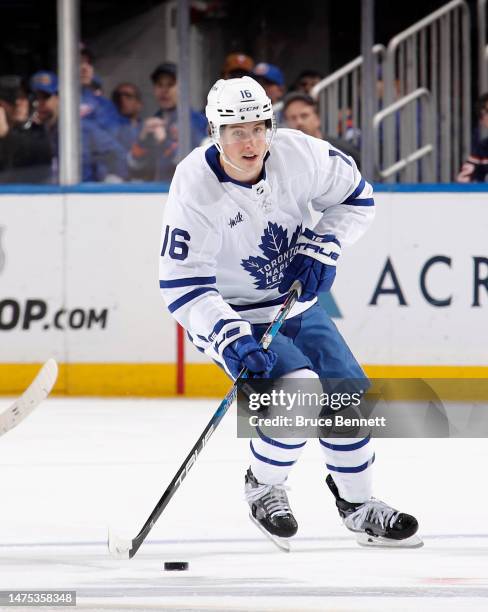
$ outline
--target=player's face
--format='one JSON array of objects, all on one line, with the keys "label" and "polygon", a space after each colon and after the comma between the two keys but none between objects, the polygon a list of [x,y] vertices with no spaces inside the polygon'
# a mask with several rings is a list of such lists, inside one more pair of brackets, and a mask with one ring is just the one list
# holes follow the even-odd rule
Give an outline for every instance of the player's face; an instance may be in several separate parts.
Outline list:
[{"label": "player's face", "polygon": [[257,179],[261,172],[263,164],[263,160],[267,146],[266,135],[267,137],[267,129],[264,121],[257,121],[248,123],[229,125],[222,128],[220,141],[226,158],[235,166],[237,166],[242,172],[237,171],[223,160],[222,161],[225,171],[233,178],[243,181],[251,181]]}]

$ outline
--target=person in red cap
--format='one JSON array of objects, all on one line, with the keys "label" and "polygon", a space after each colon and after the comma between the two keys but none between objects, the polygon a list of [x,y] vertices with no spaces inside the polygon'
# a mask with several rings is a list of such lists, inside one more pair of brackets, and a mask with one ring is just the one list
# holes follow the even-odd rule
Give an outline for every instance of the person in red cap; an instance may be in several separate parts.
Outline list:
[{"label": "person in red cap", "polygon": [[252,76],[252,72],[254,67],[254,60],[249,56],[243,53],[235,52],[226,56],[221,72],[222,77],[223,79],[238,78],[245,76]]}]

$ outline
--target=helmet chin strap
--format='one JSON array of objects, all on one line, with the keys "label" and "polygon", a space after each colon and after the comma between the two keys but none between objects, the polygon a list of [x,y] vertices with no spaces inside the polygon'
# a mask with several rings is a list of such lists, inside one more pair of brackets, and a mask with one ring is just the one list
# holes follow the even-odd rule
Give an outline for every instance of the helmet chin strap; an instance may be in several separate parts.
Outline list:
[{"label": "helmet chin strap", "polygon": [[[212,140],[220,154],[225,163],[232,167],[234,169],[243,174],[248,170],[241,168],[229,160],[227,156],[225,155],[218,133],[219,128],[213,128],[211,136]],[[271,146],[272,141],[276,130],[276,125],[273,117],[272,121],[272,125],[271,136],[264,152],[261,160],[264,164],[264,159],[269,151]]]},{"label": "helmet chin strap", "polygon": [[[246,173],[248,171],[245,169],[241,168],[235,164],[231,162],[225,154],[223,150],[221,148],[220,153],[222,158],[225,162],[227,164],[233,168],[234,169],[242,173]],[[265,156],[267,152],[267,150],[266,150],[262,157],[261,161],[263,161]]]},{"label": "helmet chin strap", "polygon": [[[247,170],[242,168],[231,162],[225,154],[222,146],[220,142],[214,139],[214,143],[216,146],[222,158],[225,162],[227,164],[233,168],[241,173],[247,172]],[[265,150],[260,161],[264,162],[264,158],[265,158],[270,148],[271,139]]]}]

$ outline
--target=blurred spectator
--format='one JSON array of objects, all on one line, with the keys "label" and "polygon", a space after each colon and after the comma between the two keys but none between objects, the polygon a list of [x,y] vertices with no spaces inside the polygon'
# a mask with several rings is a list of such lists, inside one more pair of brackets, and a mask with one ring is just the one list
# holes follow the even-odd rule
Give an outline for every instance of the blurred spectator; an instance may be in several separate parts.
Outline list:
[{"label": "blurred spectator", "polygon": [[[153,117],[148,118],[144,121],[142,130],[137,141],[133,146],[128,158],[132,178],[144,180],[170,181],[176,168],[178,151],[177,107],[178,98],[177,69],[175,64],[167,62],[157,66],[151,75],[154,95],[160,107]],[[190,114],[191,136],[191,148],[198,147],[207,135],[207,122],[205,116],[201,113],[191,110]]]},{"label": "blurred spectator", "polygon": [[254,60],[248,55],[241,53],[232,53],[227,55],[224,62],[221,73],[223,79],[236,78],[244,76],[253,76]]},{"label": "blurred spectator", "polygon": [[[127,168],[125,158],[125,153],[121,145],[106,131],[99,127],[95,121],[81,117],[82,164],[82,181],[110,181],[121,180],[127,177]],[[55,73],[47,71],[40,71],[31,76],[30,87],[36,98],[36,106],[35,121],[43,127],[50,140],[53,153],[52,177],[54,182],[58,182],[58,123],[59,109],[58,80]]]},{"label": "blurred spectator", "polygon": [[287,127],[299,130],[310,136],[328,141],[333,147],[342,151],[353,158],[359,169],[360,163],[360,152],[348,142],[323,135],[321,125],[317,104],[310,96],[304,93],[296,92],[292,92],[285,97],[283,104],[283,116]]},{"label": "blurred spectator", "polygon": [[[379,111],[384,107],[384,103],[385,87],[383,75],[383,65],[378,63],[376,70],[376,93],[377,107]],[[400,79],[396,77],[393,84],[393,89],[394,101],[401,97],[401,84]]]},{"label": "blurred spectator", "polygon": [[58,115],[59,111],[58,88],[58,82],[57,77],[54,73],[47,71],[38,71],[31,77],[30,84],[31,90],[35,98],[34,104],[35,108],[34,121],[43,128],[50,141],[51,149],[53,154],[51,168],[51,182],[56,183],[59,181],[59,174],[58,170],[59,162],[58,157],[59,153],[58,140]]},{"label": "blurred spectator", "polygon": [[20,78],[16,76],[1,76],[0,81],[0,183],[44,183],[49,182],[52,153],[49,140],[43,129],[30,120],[29,105],[25,106],[26,92],[22,91]]},{"label": "blurred spectator", "polygon": [[117,131],[118,123],[118,113],[113,103],[101,94],[101,80],[95,76],[95,70],[93,62],[94,58],[93,54],[89,48],[85,45],[81,43],[80,52],[80,81],[81,85],[80,104],[81,117],[93,120],[103,129],[113,132]]},{"label": "blurred spectator", "polygon": [[141,94],[137,86],[129,82],[124,82],[117,85],[112,93],[112,100],[119,114],[119,126],[117,130],[117,139],[128,153],[132,146],[136,141],[141,131],[143,122],[141,117],[142,107],[143,107]]},{"label": "blurred spectator", "polygon": [[254,69],[254,77],[264,88],[268,96],[271,100],[272,104],[276,104],[283,97],[285,89],[285,83],[283,73],[277,66],[262,62],[256,65]]},{"label": "blurred spectator", "polygon": [[103,84],[101,78],[96,74],[94,74],[91,82],[90,87],[95,95],[96,96],[103,96]]},{"label": "blurred spectator", "polygon": [[476,114],[478,123],[474,131],[472,141],[471,152],[467,159],[464,163],[457,177],[457,182],[463,183],[472,182],[488,182],[488,93],[484,93],[477,101],[476,106]]},{"label": "blurred spectator", "polygon": [[313,87],[317,84],[324,78],[323,74],[314,70],[308,69],[302,71],[298,76],[295,81],[292,87],[292,91],[300,92],[310,94]]},{"label": "blurred spectator", "polygon": [[18,93],[15,106],[14,120],[16,124],[27,124],[30,119],[31,115],[31,106],[29,98],[29,92],[27,87],[24,82],[21,82]]}]

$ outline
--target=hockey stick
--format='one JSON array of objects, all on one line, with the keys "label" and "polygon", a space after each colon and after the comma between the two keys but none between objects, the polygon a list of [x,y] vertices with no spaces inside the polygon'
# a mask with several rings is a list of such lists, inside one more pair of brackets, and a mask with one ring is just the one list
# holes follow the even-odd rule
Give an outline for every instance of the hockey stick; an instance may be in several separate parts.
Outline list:
[{"label": "hockey stick", "polygon": [[[205,446],[236,397],[238,386],[236,381],[219,406],[188,455],[180,467],[138,534],[131,540],[125,540],[108,531],[108,547],[111,555],[118,558],[131,558],[135,555],[163,511],[181,484],[191,468],[196,462],[201,451]],[[298,281],[293,284],[290,292],[273,321],[266,330],[261,339],[260,344],[266,350],[276,335],[301,293],[301,286]],[[240,373],[238,378],[246,378],[248,373],[247,369],[243,369]]]},{"label": "hockey stick", "polygon": [[20,397],[8,408],[4,412],[0,414],[0,435],[2,435],[16,426],[34,410],[50,393],[57,379],[58,369],[55,359],[50,358],[43,366],[33,381]]}]

